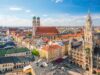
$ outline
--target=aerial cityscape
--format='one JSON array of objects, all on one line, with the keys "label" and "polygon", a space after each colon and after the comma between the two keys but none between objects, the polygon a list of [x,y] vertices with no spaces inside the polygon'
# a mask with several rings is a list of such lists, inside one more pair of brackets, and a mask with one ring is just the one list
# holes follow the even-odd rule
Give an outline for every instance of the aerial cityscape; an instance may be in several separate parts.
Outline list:
[{"label": "aerial cityscape", "polygon": [[100,75],[100,1],[98,0],[1,0],[0,3],[0,75]]}]

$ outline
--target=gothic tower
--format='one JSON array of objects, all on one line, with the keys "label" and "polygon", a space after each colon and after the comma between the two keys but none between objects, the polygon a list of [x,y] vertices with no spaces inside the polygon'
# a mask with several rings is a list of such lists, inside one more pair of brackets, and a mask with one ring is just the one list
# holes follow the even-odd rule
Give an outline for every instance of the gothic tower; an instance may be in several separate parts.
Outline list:
[{"label": "gothic tower", "polygon": [[40,17],[37,17],[37,26],[40,26]]},{"label": "gothic tower", "polygon": [[37,22],[36,24],[36,16],[33,17],[32,26],[33,24],[32,29],[32,37],[36,36],[35,35],[36,29]]},{"label": "gothic tower", "polygon": [[32,24],[33,24],[32,28],[33,26],[32,33],[33,38],[35,35],[35,33],[38,26],[39,28],[40,24],[40,17],[38,17],[34,16],[33,19]]},{"label": "gothic tower", "polygon": [[93,49],[93,39],[92,26],[92,22],[90,13],[89,12],[86,20],[86,24],[84,30],[84,46],[86,59],[86,68],[90,69],[89,70],[89,75],[92,75],[93,63],[92,57]]}]

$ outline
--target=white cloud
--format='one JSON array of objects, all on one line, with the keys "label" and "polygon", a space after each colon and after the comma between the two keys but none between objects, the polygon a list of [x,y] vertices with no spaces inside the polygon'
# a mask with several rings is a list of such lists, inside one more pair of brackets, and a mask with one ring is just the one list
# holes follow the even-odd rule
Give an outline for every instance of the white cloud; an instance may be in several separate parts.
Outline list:
[{"label": "white cloud", "polygon": [[56,26],[66,26],[73,25],[71,26],[79,25],[83,25],[84,24],[85,16],[84,15],[80,16],[74,16],[67,14],[59,14],[54,16],[56,16],[56,18],[52,17],[48,17],[42,18],[42,25]]},{"label": "white cloud", "polygon": [[[53,15],[49,17],[50,16],[46,17],[41,17],[41,25],[44,26],[81,26],[85,25],[86,20],[86,16],[88,15],[77,15],[63,14],[55,14]],[[0,15],[0,25],[5,26],[32,26],[32,18],[29,19],[25,18],[19,18],[15,16],[9,16],[11,15],[7,16]],[[93,25],[100,25],[99,20],[100,22],[100,14],[95,14],[90,16],[92,16]],[[34,15],[35,14],[31,15],[34,16]]]},{"label": "white cloud", "polygon": [[41,15],[44,17],[48,17],[48,15],[46,14]]},{"label": "white cloud", "polygon": [[0,25],[5,26],[31,26],[32,24],[30,23],[32,23],[31,19],[19,18],[15,16],[2,16],[4,17],[0,17]]},{"label": "white cloud", "polygon": [[32,11],[30,10],[25,10],[26,13],[30,13]]},{"label": "white cloud", "polygon": [[29,13],[31,12],[31,10],[22,8],[20,7],[10,7],[9,10],[12,11],[22,11],[24,14],[24,12]]},{"label": "white cloud", "polygon": [[52,0],[56,2],[54,3],[61,3],[65,0]]},{"label": "white cloud", "polygon": [[100,14],[94,14],[93,17],[93,19],[100,19]]},{"label": "white cloud", "polygon": [[34,14],[29,15],[32,17],[36,15]]},{"label": "white cloud", "polygon": [[[42,25],[55,26],[81,26],[85,25],[86,20],[86,16],[88,15],[77,15],[63,14],[59,14],[56,18],[52,17],[48,17],[42,18]],[[91,15],[92,17],[93,25],[98,25],[100,20],[100,15],[96,14],[95,15]]]},{"label": "white cloud", "polygon": [[14,11],[21,11],[23,9],[19,7],[10,7],[9,10]]}]

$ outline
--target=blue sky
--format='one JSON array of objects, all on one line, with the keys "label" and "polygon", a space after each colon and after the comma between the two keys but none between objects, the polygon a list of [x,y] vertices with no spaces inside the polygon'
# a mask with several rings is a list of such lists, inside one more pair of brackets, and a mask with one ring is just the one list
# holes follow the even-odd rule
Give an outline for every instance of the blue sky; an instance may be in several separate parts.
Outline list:
[{"label": "blue sky", "polygon": [[0,0],[0,26],[30,26],[32,25],[31,21],[32,23],[32,17],[35,16],[40,16],[41,18],[41,25],[50,26],[67,26],[84,25],[85,23],[85,21],[88,10],[89,9],[92,15],[93,23],[93,25],[100,25],[99,23],[100,19],[100,0]]}]

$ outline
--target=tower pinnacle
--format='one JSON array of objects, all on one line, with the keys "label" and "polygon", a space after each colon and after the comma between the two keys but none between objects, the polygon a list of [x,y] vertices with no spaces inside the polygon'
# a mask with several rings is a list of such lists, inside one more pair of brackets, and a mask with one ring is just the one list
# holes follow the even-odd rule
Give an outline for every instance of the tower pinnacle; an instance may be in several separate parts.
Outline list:
[{"label": "tower pinnacle", "polygon": [[92,22],[91,18],[90,11],[88,11],[88,15],[86,21],[85,29],[84,34],[85,39],[84,40],[85,44],[85,48],[84,46],[86,53],[85,55],[87,59],[86,60],[90,62],[86,62],[86,65],[88,66],[86,66],[89,70],[89,75],[92,75],[93,63],[92,59],[93,61],[92,57],[93,45],[93,41],[92,37],[93,39],[92,35],[93,37],[92,30]]}]

